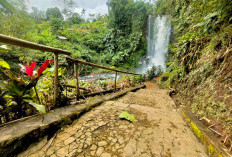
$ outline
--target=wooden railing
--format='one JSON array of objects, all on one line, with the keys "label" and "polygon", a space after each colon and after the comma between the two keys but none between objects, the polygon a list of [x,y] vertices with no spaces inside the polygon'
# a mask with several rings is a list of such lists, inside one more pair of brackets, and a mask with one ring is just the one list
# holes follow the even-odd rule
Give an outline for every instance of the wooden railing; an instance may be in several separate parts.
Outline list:
[{"label": "wooden railing", "polygon": [[68,57],[65,59],[70,62],[73,62],[74,63],[74,67],[76,80],[76,88],[77,94],[76,96],[78,101],[80,94],[79,79],[79,73],[78,68],[79,64],[88,65],[90,66],[99,68],[111,71],[114,71],[115,72],[115,76],[114,91],[116,91],[117,87],[116,88],[117,80],[117,74],[120,73],[135,75],[142,75],[140,74],[139,74],[128,72],[123,71],[107,67],[98,65],[96,64],[91,63],[83,61],[77,59],[73,59]]},{"label": "wooden railing", "polygon": [[54,102],[55,104],[58,96],[58,55],[60,54],[71,55],[71,52],[64,50],[47,46],[38,44],[31,42],[16,38],[15,38],[0,34],[0,42],[12,45],[14,45],[18,46],[32,49],[37,50],[45,51],[49,52],[53,52],[54,54],[54,67],[55,65],[54,74]]},{"label": "wooden railing", "polygon": [[[54,64],[55,68],[54,73],[54,102],[55,104],[58,97],[58,55],[61,54],[67,55],[71,55],[71,52],[70,52],[66,50],[55,48],[43,45],[38,44],[24,40],[0,34],[0,42],[7,44],[18,46],[31,49],[43,51],[50,52],[54,53]],[[76,79],[76,84],[77,98],[78,100],[80,95],[79,78],[78,65],[81,64],[87,65],[107,70],[114,71],[115,73],[115,80],[114,89],[116,92],[117,74],[120,73],[135,75],[142,75],[140,74],[132,73],[114,69],[102,66],[87,62],[76,59],[68,58],[67,56],[67,61],[74,62],[75,75]]]}]

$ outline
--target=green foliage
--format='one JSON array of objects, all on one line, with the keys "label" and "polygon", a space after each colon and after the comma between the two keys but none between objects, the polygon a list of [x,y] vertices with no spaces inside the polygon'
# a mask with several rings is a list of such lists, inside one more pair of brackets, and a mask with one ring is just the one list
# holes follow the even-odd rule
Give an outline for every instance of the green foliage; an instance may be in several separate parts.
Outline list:
[{"label": "green foliage", "polygon": [[33,102],[30,100],[26,100],[24,101],[28,103],[37,109],[41,115],[42,115],[46,113],[46,109],[44,105],[37,104]]},{"label": "green foliage", "polygon": [[46,11],[46,18],[47,20],[51,20],[52,18],[56,18],[62,20],[63,20],[63,17],[59,9],[60,8],[54,7],[56,8],[48,8]]},{"label": "green foliage", "polygon": [[123,111],[119,116],[119,118],[128,120],[129,121],[133,123],[135,122],[135,117],[127,112],[128,111]]},{"label": "green foliage", "polygon": [[232,44],[231,43],[232,34],[227,31],[232,28],[231,22],[231,18],[232,2],[227,0],[223,0],[215,1],[217,0],[201,1],[193,1],[179,0],[163,1],[159,0],[156,4],[156,9],[158,14],[164,14],[169,15],[172,19],[172,25],[174,26],[173,37],[173,42],[170,46],[170,52],[168,56],[169,60],[174,63],[167,66],[172,66],[168,72],[164,74],[164,78],[169,77],[167,85],[170,86],[174,85],[174,82],[181,79],[180,75],[184,76],[188,74],[197,68],[201,62],[199,60],[202,56],[207,55],[210,53],[218,53],[218,49],[225,49]]},{"label": "green foliage", "polygon": [[143,75],[136,75],[135,77],[134,75],[135,82],[136,84],[140,84],[145,81],[145,79]]},{"label": "green foliage", "polygon": [[142,42],[144,35],[145,37],[146,21],[147,17],[150,12],[151,5],[142,1],[113,0],[108,1],[109,13],[109,28],[111,28],[107,36],[105,41],[107,48],[108,52],[110,52],[113,56],[112,60],[112,64],[117,67],[123,67],[128,68],[128,65],[124,63],[130,63],[129,68],[135,68],[139,60],[136,56],[141,57],[144,53],[145,48],[146,50],[145,42]]},{"label": "green foliage", "polygon": [[2,59],[0,57],[0,69],[2,67],[7,69],[11,69],[10,68],[9,64]]},{"label": "green foliage", "polygon": [[83,20],[80,15],[77,13],[73,13],[71,17],[66,20],[66,23],[67,21],[69,25],[76,24],[80,24],[84,22],[84,18]]},{"label": "green foliage", "polygon": [[160,73],[161,75],[163,71],[161,66],[152,66],[152,68],[148,70],[147,71],[146,73],[149,80],[151,80],[155,77],[160,75]]}]

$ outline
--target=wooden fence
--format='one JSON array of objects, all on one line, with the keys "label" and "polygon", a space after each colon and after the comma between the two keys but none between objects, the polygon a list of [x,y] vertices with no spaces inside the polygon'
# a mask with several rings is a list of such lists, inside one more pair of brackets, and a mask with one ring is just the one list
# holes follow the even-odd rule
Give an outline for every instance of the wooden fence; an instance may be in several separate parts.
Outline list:
[{"label": "wooden fence", "polygon": [[[54,64],[55,68],[54,73],[54,102],[55,104],[58,97],[58,69],[59,63],[58,58],[59,54],[70,55],[71,55],[71,52],[64,50],[47,46],[38,44],[20,39],[11,37],[4,35],[0,34],[0,42],[7,44],[18,46],[31,49],[49,52],[52,52],[54,55]],[[67,57],[67,61],[73,62],[75,71],[76,83],[77,99],[78,99],[80,95],[79,78],[78,65],[81,64],[87,65],[107,70],[114,71],[115,73],[115,82],[114,89],[116,92],[117,74],[120,73],[135,75],[142,75],[140,74],[132,73],[114,69],[102,66],[87,62],[76,59],[74,59]]]}]

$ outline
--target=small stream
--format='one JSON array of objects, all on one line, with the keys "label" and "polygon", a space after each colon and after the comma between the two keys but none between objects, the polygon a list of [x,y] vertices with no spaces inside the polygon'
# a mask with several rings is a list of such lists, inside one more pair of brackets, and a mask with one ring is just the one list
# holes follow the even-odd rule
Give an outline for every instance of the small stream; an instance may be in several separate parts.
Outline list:
[{"label": "small stream", "polygon": [[[114,80],[115,78],[115,74],[105,73],[101,73],[99,74],[95,74],[92,76],[93,75],[79,76],[79,80],[81,81],[94,80]],[[120,79],[123,75],[124,74],[117,74],[117,79]]]}]

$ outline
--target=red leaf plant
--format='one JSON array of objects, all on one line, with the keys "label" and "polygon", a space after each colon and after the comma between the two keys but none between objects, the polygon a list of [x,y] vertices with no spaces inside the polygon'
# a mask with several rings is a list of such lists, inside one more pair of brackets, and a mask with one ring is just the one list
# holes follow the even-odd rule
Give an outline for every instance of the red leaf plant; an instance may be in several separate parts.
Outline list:
[{"label": "red leaf plant", "polygon": [[52,63],[54,60],[55,59],[50,59],[52,60],[46,60],[44,64],[39,68],[38,72],[38,76],[40,76],[45,69],[46,69],[48,65]]},{"label": "red leaf plant", "polygon": [[26,71],[27,75],[31,76],[29,77],[33,76],[33,71],[36,65],[36,62],[34,62],[30,65],[27,65],[26,67]]},{"label": "red leaf plant", "polygon": [[39,102],[41,105],[41,102],[39,98],[39,96],[37,92],[36,87],[37,82],[41,76],[41,75],[45,69],[46,69],[48,65],[52,63],[55,60],[53,59],[49,60],[46,60],[42,66],[41,64],[41,67],[39,69],[37,74],[39,74],[35,77],[31,77],[33,76],[33,71],[36,65],[36,62],[34,62],[29,66],[28,64],[26,67],[26,71],[27,75],[31,76],[30,77],[30,81],[28,85],[27,84],[28,88],[29,89],[34,87],[35,92]]},{"label": "red leaf plant", "polygon": [[[41,64],[41,67],[39,69],[37,74],[38,74],[39,77],[45,69],[46,69],[48,65],[52,63],[54,60],[55,59],[50,59],[52,60],[46,60],[42,66]],[[26,67],[26,72],[28,76],[32,77],[33,75],[33,71],[36,65],[36,62],[34,62],[29,66],[28,64]]]}]

